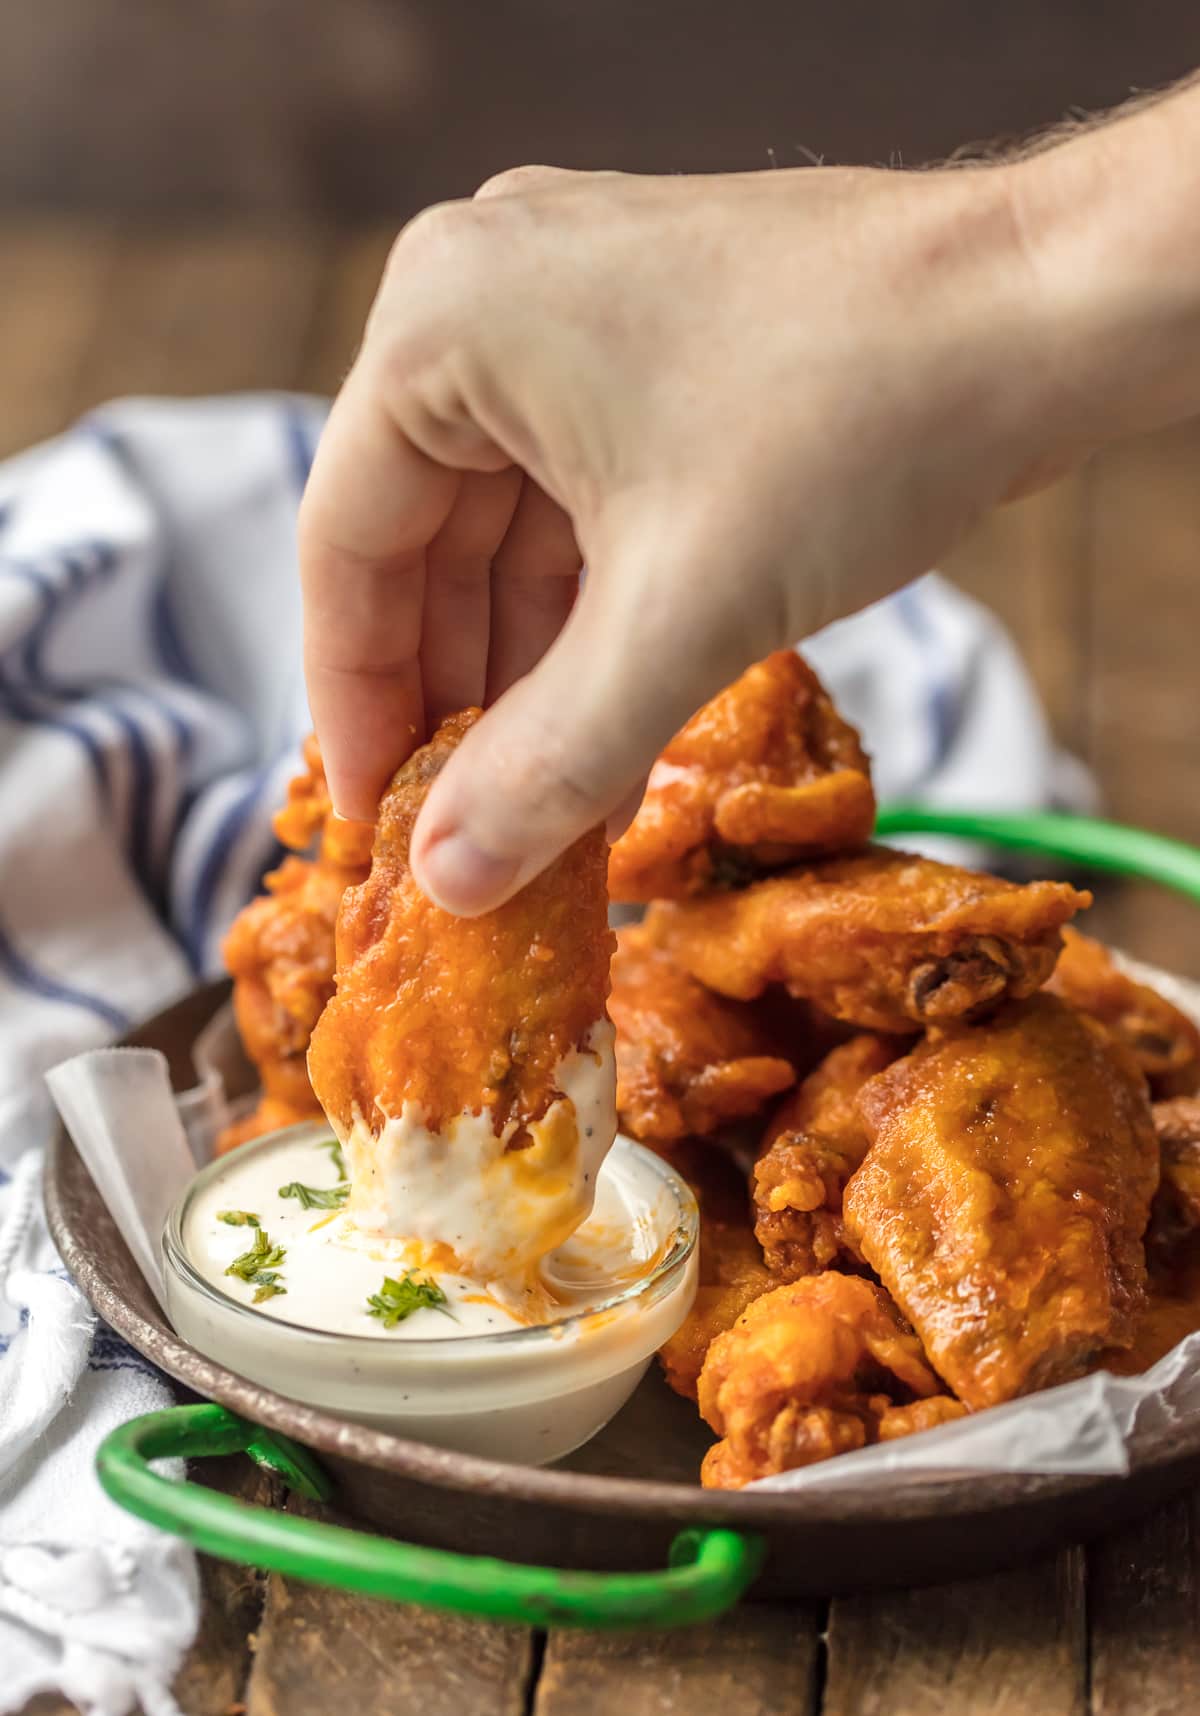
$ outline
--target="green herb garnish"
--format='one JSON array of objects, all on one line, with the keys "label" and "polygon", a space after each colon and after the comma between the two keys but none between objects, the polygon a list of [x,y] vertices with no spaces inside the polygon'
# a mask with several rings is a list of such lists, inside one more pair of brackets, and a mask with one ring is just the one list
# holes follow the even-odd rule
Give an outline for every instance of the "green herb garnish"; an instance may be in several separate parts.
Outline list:
[{"label": "green herb garnish", "polygon": [[253,1301],[257,1303],[286,1291],[277,1272],[286,1254],[285,1248],[271,1243],[265,1231],[258,1227],[252,1248],[238,1257],[225,1269],[225,1274],[234,1276],[257,1288]]},{"label": "green herb garnish", "polygon": [[410,1269],[400,1280],[385,1276],[381,1292],[368,1296],[368,1314],[381,1320],[388,1330],[422,1308],[438,1309],[449,1315],[446,1295],[440,1286],[432,1277],[419,1275]]},{"label": "green herb garnish", "polygon": [[339,1179],[344,1180],[348,1179],[348,1172],[344,1156],[340,1144],[336,1138],[332,1138],[321,1143],[319,1147],[329,1151]]},{"label": "green herb garnish", "polygon": [[348,1198],[350,1187],[348,1181],[344,1180],[337,1185],[327,1188],[312,1187],[296,1181],[278,1188],[278,1197],[297,1199],[303,1209],[337,1209],[342,1207]]},{"label": "green herb garnish", "polygon": [[217,1219],[223,1223],[235,1227],[247,1226],[256,1229],[262,1227],[259,1219],[255,1214],[242,1210],[226,1210],[218,1212]]}]

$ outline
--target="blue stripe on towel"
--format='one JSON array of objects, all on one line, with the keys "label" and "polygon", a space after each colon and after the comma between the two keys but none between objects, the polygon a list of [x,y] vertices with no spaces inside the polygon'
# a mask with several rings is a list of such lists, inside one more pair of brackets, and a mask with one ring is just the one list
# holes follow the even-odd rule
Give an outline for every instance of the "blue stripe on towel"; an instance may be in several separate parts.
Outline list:
[{"label": "blue stripe on towel", "polygon": [[302,494],[309,477],[315,451],[315,441],[303,412],[293,405],[286,408],[284,414],[284,429],[292,474],[298,494]]},{"label": "blue stripe on towel", "polygon": [[928,711],[933,740],[933,755],[931,767],[935,769],[943,763],[952,746],[957,723],[957,701],[955,687],[946,670],[936,629],[930,624],[917,586],[908,586],[896,593],[892,600],[892,606],[918,647],[926,670]]},{"label": "blue stripe on towel", "polygon": [[183,930],[183,938],[190,959],[197,969],[203,969],[207,943],[210,932],[213,906],[232,848],[260,803],[263,790],[277,764],[256,771],[247,787],[234,798],[223,814],[209,842],[207,851],[197,874]]},{"label": "blue stripe on towel", "polygon": [[22,725],[45,727],[74,739],[83,749],[93,773],[102,802],[111,808],[112,792],[102,746],[92,733],[82,725],[68,718],[37,709],[14,687],[6,682],[0,668],[0,714]]},{"label": "blue stripe on towel", "polygon": [[[101,542],[85,543],[82,553],[65,551],[61,558],[67,581],[59,582],[26,561],[5,561],[2,568],[23,577],[38,593],[43,610],[21,646],[21,664],[32,684],[21,689],[51,700],[94,704],[118,724],[129,760],[131,781],[129,837],[129,853],[132,869],[153,898],[161,891],[155,881],[152,832],[154,792],[159,773],[142,725],[111,693],[126,693],[149,704],[170,726],[181,762],[188,756],[194,741],[193,728],[171,701],[143,685],[125,685],[118,681],[86,683],[56,681],[47,671],[43,656],[56,616],[98,576],[109,577],[119,566],[119,557],[112,547]],[[21,704],[21,718],[28,723],[39,722],[73,734],[89,744],[89,756],[108,790],[101,752],[84,728],[47,710],[41,714],[26,698]]]},{"label": "blue stripe on towel", "polygon": [[103,998],[87,993],[38,970],[17,949],[1,923],[0,925],[0,969],[15,986],[46,999],[86,1010],[98,1017],[115,1033],[122,1034],[130,1028],[131,1021],[123,1011]]}]

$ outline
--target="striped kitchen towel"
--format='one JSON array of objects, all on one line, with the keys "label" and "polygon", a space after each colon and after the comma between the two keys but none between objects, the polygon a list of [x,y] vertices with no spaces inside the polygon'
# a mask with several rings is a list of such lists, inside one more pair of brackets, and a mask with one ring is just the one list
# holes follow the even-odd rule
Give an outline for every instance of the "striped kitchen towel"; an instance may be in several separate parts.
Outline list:
[{"label": "striped kitchen towel", "polygon": [[[51,1108],[40,1075],[59,1059],[118,1037],[129,1025],[219,969],[220,935],[276,854],[269,823],[307,727],[294,547],[295,510],[325,408],[314,401],[274,396],[184,402],[128,401],[103,409],[57,440],[0,468],[0,1665],[0,1710],[17,1710],[34,1691],[57,1689],[97,1716],[118,1716],[138,1700],[151,1716],[171,1710],[170,1680],[196,1624],[195,1566],[184,1547],[110,1506],[91,1475],[93,1449],[110,1426],[169,1401],[165,1381],[95,1319],[58,1263],[41,1218],[38,1177]],[[1013,808],[1089,802],[1086,778],[1054,749],[1019,659],[994,618],[933,576],[805,646],[875,756],[880,795]]]}]

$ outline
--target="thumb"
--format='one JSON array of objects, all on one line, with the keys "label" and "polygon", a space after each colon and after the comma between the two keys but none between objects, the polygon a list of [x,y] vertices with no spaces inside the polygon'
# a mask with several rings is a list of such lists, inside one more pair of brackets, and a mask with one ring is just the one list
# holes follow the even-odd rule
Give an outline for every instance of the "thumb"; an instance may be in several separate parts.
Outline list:
[{"label": "thumb", "polygon": [[[417,883],[434,902],[458,915],[475,916],[505,902],[589,829],[603,822],[636,791],[659,751],[690,715],[763,652],[722,614],[704,619],[695,613],[704,584],[693,565],[679,582],[640,566],[635,578],[614,577],[602,591],[597,574],[590,575],[563,631],[533,671],[512,687],[467,735],[431,788],[414,830],[410,859]],[[689,600],[673,604],[665,596],[671,586],[688,591]]]}]

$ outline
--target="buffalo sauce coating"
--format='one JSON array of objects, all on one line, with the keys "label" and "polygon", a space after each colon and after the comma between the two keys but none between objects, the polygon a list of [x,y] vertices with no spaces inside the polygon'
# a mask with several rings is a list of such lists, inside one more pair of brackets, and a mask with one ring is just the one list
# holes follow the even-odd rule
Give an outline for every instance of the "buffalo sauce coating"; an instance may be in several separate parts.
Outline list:
[{"label": "buffalo sauce coating", "polygon": [[584,836],[514,898],[493,912],[469,920],[444,912],[421,893],[408,866],[412,831],[429,786],[481,712],[469,709],[444,721],[431,740],[400,768],[381,801],[369,876],[343,897],[337,925],[337,989],[313,1035],[308,1064],[314,1088],[333,1124],[347,1133],[358,1116],[375,1134],[408,1103],[416,1106],[430,1131],[441,1131],[454,1116],[488,1111],[497,1136],[515,1122],[510,1147],[524,1143],[521,1129],[544,1116],[559,1094],[555,1071],[604,1018],[613,938],[607,924],[606,841],[599,828]]},{"label": "buffalo sauce coating", "polygon": [[931,1362],[958,1397],[976,1409],[1079,1375],[1108,1346],[1127,1346],[1145,1300],[1146,1271],[1142,1240],[1158,1178],[1158,1149],[1143,1077],[1129,1053],[1093,1021],[1050,995],[1011,1005],[986,1026],[932,1038],[866,1085],[858,1101],[874,1143],[846,1190],[844,1208],[847,1231],[921,1338]]},{"label": "buffalo sauce coating", "polygon": [[265,892],[246,905],[231,925],[222,950],[234,981],[233,1000],[239,1033],[247,1053],[258,1069],[262,1095],[252,1114],[224,1129],[217,1142],[218,1154],[263,1133],[318,1114],[320,1109],[309,1083],[305,1059],[312,1028],[333,991],[335,920],[345,888],[365,877],[373,835],[372,825],[344,820],[332,811],[319,746],[311,734],[303,744],[304,770],[289,782],[286,802],[272,821],[278,839],[297,853],[316,845],[314,857],[290,856],[263,880]]},{"label": "buffalo sauce coating", "polygon": [[823,860],[809,867],[696,899],[653,903],[645,918],[647,937],[706,986],[734,999],[754,1000],[776,981],[841,1020],[868,1029],[900,1033],[976,1014],[1007,997],[1031,995],[1049,977],[1060,949],[1062,923],[1091,903],[1091,895],[1064,884],[1042,881],[1021,885],[888,848],[874,847],[855,856]]},{"label": "buffalo sauce coating", "polygon": [[1188,1017],[1162,995],[1123,971],[1105,946],[1068,926],[1063,929],[1063,948],[1046,988],[1099,1019],[1128,1047],[1141,1066],[1156,1097],[1165,1098],[1193,1093],[1200,1085],[1200,1031]]},{"label": "buffalo sauce coating", "polygon": [[643,802],[631,826],[613,848],[608,879],[614,899],[634,901],[689,896],[729,880],[795,860],[800,855],[858,848],[869,838],[876,812],[868,761],[855,730],[840,716],[814,671],[795,651],[781,649],[755,665],[701,709],[666,746],[650,774]]}]

